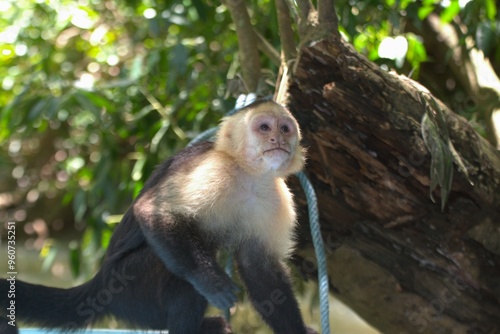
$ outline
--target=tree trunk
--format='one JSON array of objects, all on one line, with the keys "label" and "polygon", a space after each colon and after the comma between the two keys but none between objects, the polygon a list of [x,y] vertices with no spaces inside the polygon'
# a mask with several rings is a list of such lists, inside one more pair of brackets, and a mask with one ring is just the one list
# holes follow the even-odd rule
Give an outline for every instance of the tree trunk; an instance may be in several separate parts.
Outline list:
[{"label": "tree trunk", "polygon": [[[289,88],[289,106],[301,125],[308,154],[307,172],[317,191],[323,238],[326,243],[331,291],[373,326],[386,333],[500,333],[500,155],[470,127],[466,120],[445,109],[445,117],[451,140],[466,165],[472,185],[464,174],[455,169],[451,191],[445,210],[441,211],[439,190],[433,192],[436,204],[429,197],[431,157],[421,136],[421,120],[426,108],[419,102],[417,86],[407,79],[385,72],[361,56],[345,43],[333,38],[302,47]],[[298,254],[304,259],[312,256],[306,223],[302,223]],[[304,199],[298,196],[302,220],[306,220]]]}]

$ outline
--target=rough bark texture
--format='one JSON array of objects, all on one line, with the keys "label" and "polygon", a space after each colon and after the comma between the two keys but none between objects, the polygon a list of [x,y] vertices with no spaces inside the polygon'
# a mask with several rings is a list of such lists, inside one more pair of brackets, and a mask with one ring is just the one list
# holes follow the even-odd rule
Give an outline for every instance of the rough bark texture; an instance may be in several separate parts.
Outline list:
[{"label": "rough bark texture", "polygon": [[[302,48],[290,86],[289,106],[301,125],[308,150],[307,171],[318,193],[322,232],[327,248],[331,290],[375,327],[385,333],[500,333],[500,155],[471,129],[466,120],[447,110],[446,117],[453,144],[465,162],[474,186],[455,168],[452,190],[445,211],[441,213],[439,191],[434,192],[435,204],[429,198],[429,171],[431,158],[422,140],[420,124],[425,108],[417,100],[417,89],[408,80],[383,71],[341,42],[334,40],[325,40]],[[311,256],[310,244],[304,236],[298,253],[305,258]],[[299,207],[304,210],[303,199],[298,195]],[[304,222],[300,235],[308,236]]]}]

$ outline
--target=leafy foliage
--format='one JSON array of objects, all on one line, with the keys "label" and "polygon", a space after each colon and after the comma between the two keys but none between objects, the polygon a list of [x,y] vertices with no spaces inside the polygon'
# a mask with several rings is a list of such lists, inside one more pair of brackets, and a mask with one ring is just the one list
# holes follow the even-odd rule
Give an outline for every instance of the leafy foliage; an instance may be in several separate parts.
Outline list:
[{"label": "leafy foliage", "polygon": [[[411,0],[357,0],[353,1],[337,1],[337,12],[340,17],[340,28],[345,37],[354,44],[357,50],[366,54],[370,59],[388,68],[395,68],[405,74],[410,74],[417,80],[420,64],[433,60],[428,58],[423,42],[424,36],[419,36],[406,32],[409,25],[420,27],[429,14],[438,11],[442,23],[452,23],[455,17],[460,17],[462,21],[467,27],[461,38],[470,37],[474,39],[478,47],[485,52],[486,56],[493,60],[500,60],[500,50],[497,46],[500,40],[499,19],[497,13],[497,5],[494,0],[461,1],[453,0],[440,2],[432,0],[417,1]],[[408,42],[397,45],[389,50],[392,55],[388,58],[381,49],[385,39],[397,36],[402,36]],[[402,59],[398,60],[398,55],[402,55]]]},{"label": "leafy foliage", "polygon": [[[20,0],[15,2],[2,2],[2,17],[0,21],[0,76],[2,80],[0,131],[2,164],[13,172],[17,190],[10,185],[0,191],[10,191],[20,198],[27,197],[22,209],[28,211],[27,221],[39,215],[47,223],[48,211],[58,208],[45,208],[41,212],[30,214],[32,208],[52,197],[64,205],[71,205],[77,228],[86,230],[81,244],[95,259],[95,251],[108,245],[111,218],[123,212],[133,196],[137,195],[145,179],[159,161],[170,155],[201,130],[213,125],[231,103],[225,99],[225,74],[233,61],[237,40],[228,28],[230,22],[223,6],[208,6],[199,1],[172,1],[158,5],[152,2],[122,3],[93,1],[84,5],[69,0],[39,1]],[[78,266],[77,252],[71,252],[73,267]],[[5,210],[2,215],[14,215]]]}]

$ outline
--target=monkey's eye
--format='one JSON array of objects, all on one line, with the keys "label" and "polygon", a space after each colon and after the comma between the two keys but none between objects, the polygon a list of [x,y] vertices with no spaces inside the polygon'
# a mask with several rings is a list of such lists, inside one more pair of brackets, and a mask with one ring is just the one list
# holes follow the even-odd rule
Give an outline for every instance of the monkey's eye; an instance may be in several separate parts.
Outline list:
[{"label": "monkey's eye", "polygon": [[264,123],[262,124],[261,124],[259,128],[260,128],[261,131],[266,132],[270,131],[271,129],[268,124]]},{"label": "monkey's eye", "polygon": [[290,128],[286,125],[282,125],[280,129],[282,133],[286,133],[290,132]]}]

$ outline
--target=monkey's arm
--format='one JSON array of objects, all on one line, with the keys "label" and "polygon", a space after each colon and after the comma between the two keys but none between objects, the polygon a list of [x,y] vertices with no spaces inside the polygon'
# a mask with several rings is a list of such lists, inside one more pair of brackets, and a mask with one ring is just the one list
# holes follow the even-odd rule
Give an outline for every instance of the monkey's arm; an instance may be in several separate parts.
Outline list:
[{"label": "monkey's arm", "polygon": [[251,240],[243,242],[237,253],[236,259],[238,264],[239,273],[247,288],[251,300],[255,308],[261,315],[266,323],[273,329],[274,333],[281,334],[306,334],[308,331],[303,322],[298,305],[293,293],[289,277],[282,261],[274,256],[268,253],[262,245],[256,240]]},{"label": "monkey's arm", "polygon": [[[215,259],[215,247],[207,242],[201,237],[195,221],[191,221],[187,218],[164,213],[160,216],[147,210],[133,209],[143,231],[147,241],[165,265],[167,269],[177,276],[189,282],[207,299],[209,303],[221,309],[226,309],[232,306],[237,300],[235,293],[239,289],[219,266]],[[134,206],[150,207],[152,203],[145,203],[139,199]]]}]

